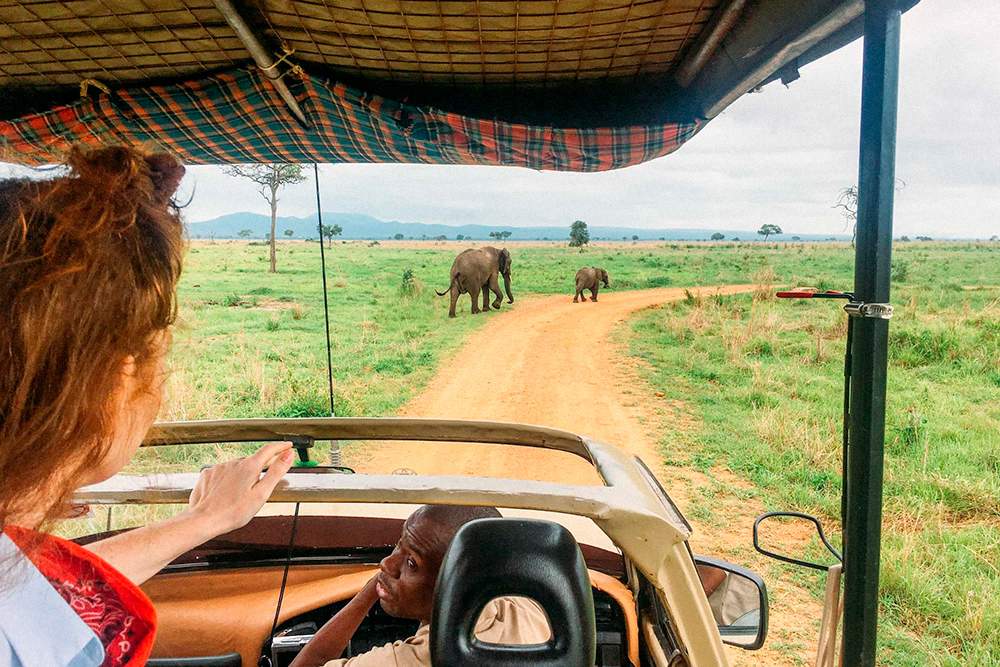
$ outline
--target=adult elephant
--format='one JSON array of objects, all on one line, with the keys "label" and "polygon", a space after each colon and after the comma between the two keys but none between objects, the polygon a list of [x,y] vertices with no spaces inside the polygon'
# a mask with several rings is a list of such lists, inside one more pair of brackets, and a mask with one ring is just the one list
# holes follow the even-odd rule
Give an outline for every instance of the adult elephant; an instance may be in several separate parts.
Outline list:
[{"label": "adult elephant", "polygon": [[482,310],[490,311],[489,295],[492,290],[496,297],[491,307],[499,309],[503,296],[499,288],[498,276],[502,275],[509,304],[514,302],[510,287],[511,275],[511,258],[508,250],[487,246],[482,248],[468,249],[460,253],[456,258],[451,269],[451,281],[449,289],[442,292],[435,292],[440,297],[450,292],[451,298],[449,317],[455,317],[457,300],[461,294],[469,293],[472,300],[472,314],[480,313],[478,302],[480,291],[483,296]]},{"label": "adult elephant", "polygon": [[589,290],[591,293],[591,301],[597,302],[597,297],[601,282],[605,288],[610,288],[609,279],[609,275],[604,269],[596,267],[586,267],[580,269],[577,273],[575,279],[575,285],[576,291],[573,302],[586,301],[583,292]]}]

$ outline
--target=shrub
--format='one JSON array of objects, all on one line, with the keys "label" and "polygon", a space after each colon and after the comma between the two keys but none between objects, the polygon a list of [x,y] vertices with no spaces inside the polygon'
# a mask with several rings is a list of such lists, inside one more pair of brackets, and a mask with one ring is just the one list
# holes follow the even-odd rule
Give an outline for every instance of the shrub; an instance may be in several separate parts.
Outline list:
[{"label": "shrub", "polygon": [[281,323],[280,319],[280,315],[272,315],[267,321],[265,326],[267,331],[271,332],[276,331],[280,328]]},{"label": "shrub", "polygon": [[[274,412],[274,417],[283,418],[318,417],[328,417],[330,413],[330,404],[327,395],[317,394],[307,396],[296,396],[290,401],[278,407]],[[338,415],[344,416],[343,409],[338,407]]]},{"label": "shrub", "polygon": [[910,266],[909,262],[902,260],[897,260],[892,262],[891,273],[890,277],[892,282],[902,282],[907,279]]},{"label": "shrub", "polygon": [[404,296],[414,296],[421,290],[412,268],[408,268],[403,272],[399,291]]},{"label": "shrub", "polygon": [[236,293],[232,293],[225,296],[223,300],[223,305],[227,307],[234,307],[242,305],[242,300],[240,296]]}]

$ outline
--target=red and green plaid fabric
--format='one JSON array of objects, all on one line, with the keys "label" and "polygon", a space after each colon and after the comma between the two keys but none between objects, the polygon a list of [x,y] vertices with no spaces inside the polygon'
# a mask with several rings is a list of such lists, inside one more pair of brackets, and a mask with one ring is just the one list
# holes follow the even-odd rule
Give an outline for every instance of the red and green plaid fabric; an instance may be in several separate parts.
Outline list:
[{"label": "red and green plaid fabric", "polygon": [[576,171],[602,171],[641,163],[673,152],[700,129],[698,123],[612,128],[560,129],[477,119],[429,108],[416,107],[358,91],[344,85],[305,75],[288,80],[312,126],[306,131],[293,118],[276,92],[256,69],[227,72],[181,84],[121,90],[11,121],[0,121],[0,159],[31,165],[53,163],[72,145],[141,144],[170,151],[189,164],[268,162],[389,162],[520,166],[533,169]]}]

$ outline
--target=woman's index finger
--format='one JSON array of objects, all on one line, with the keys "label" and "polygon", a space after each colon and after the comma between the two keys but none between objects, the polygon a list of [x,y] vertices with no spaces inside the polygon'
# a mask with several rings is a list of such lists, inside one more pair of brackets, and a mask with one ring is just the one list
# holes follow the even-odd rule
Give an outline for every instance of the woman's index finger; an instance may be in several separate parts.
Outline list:
[{"label": "woman's index finger", "polygon": [[249,458],[262,469],[276,456],[292,448],[292,443],[289,441],[280,441],[265,444],[255,453]]}]

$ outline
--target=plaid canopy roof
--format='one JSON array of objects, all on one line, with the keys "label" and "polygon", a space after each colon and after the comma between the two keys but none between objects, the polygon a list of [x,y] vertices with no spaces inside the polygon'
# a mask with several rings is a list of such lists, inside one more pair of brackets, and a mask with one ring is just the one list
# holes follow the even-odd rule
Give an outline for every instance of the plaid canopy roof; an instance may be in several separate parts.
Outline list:
[{"label": "plaid canopy roof", "polygon": [[287,79],[312,127],[306,130],[297,123],[271,85],[257,69],[234,70],[179,84],[119,90],[83,99],[42,113],[0,123],[0,159],[30,165],[53,163],[72,145],[142,144],[168,150],[188,164],[268,162],[391,162],[520,166],[535,169],[574,171],[601,171],[633,165],[671,153],[697,132],[700,122],[616,128],[559,129],[472,118],[431,108],[408,105],[305,74]]}]

